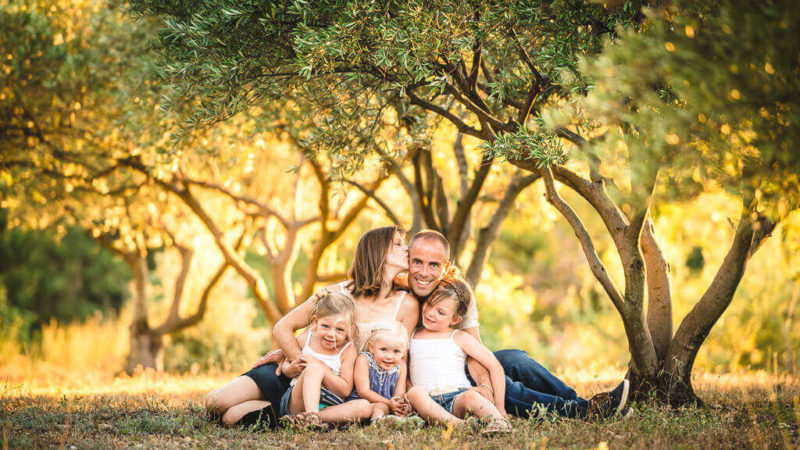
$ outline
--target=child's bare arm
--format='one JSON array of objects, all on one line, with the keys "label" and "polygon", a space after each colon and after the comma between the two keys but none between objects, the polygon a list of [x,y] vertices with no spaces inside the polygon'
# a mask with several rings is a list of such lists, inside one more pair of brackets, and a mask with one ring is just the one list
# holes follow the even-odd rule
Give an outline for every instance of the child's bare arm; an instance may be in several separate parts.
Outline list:
[{"label": "child's bare arm", "polygon": [[330,390],[337,395],[343,398],[349,396],[353,388],[353,372],[355,361],[357,354],[355,348],[351,345],[342,353],[342,362],[339,375],[336,374],[326,366],[327,369],[323,378],[323,386]]},{"label": "child's bare arm", "polygon": [[406,394],[407,366],[405,361],[401,361],[399,365],[399,377],[392,397],[402,397]]},{"label": "child's bare arm", "polygon": [[[280,367],[281,371],[286,377],[293,378],[299,376],[302,372],[306,365],[305,361],[299,358],[290,361],[288,358],[282,362]],[[302,348],[309,332],[307,331],[296,337],[297,344]]]},{"label": "child's bare arm", "polygon": [[459,332],[454,335],[454,340],[462,349],[467,355],[472,357],[489,370],[490,377],[494,394],[494,403],[500,413],[505,417],[505,375],[502,367],[492,352],[473,337],[466,333]]},{"label": "child's bare arm", "polygon": [[369,364],[365,355],[359,355],[356,360],[354,371],[354,379],[355,387],[360,397],[372,403],[383,403],[390,407],[389,400],[376,393],[370,388],[369,369]]}]

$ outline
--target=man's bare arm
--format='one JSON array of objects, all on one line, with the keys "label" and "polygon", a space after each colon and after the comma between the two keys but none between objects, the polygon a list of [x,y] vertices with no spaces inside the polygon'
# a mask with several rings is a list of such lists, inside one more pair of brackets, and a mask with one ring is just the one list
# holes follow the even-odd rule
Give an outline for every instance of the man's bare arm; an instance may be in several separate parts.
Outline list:
[{"label": "man's bare arm", "polygon": [[475,327],[468,328],[461,330],[464,332],[470,335],[475,338],[478,342],[482,343],[482,342],[478,325]]}]

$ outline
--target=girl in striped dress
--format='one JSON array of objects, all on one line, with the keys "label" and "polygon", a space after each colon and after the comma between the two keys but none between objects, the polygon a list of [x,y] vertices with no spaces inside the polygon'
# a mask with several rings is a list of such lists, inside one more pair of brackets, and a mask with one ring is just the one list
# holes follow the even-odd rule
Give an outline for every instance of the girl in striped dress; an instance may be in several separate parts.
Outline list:
[{"label": "girl in striped dress", "polygon": [[302,347],[302,354],[293,361],[284,361],[281,368],[285,372],[291,369],[302,369],[301,374],[292,380],[289,390],[282,397],[280,406],[281,414],[289,416],[288,421],[296,425],[306,428],[324,427],[318,411],[323,408],[329,408],[326,415],[329,422],[346,422],[359,421],[366,418],[370,409],[365,399],[345,401],[353,389],[353,368],[357,353],[351,340],[357,333],[354,323],[354,306],[352,300],[344,294],[332,292],[318,298],[314,306],[312,325],[297,338],[298,345]]}]

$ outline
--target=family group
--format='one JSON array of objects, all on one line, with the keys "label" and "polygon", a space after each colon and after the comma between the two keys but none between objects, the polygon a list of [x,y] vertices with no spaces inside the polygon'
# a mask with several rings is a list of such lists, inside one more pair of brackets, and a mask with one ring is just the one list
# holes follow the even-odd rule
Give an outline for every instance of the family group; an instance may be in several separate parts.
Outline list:
[{"label": "family group", "polygon": [[589,419],[631,415],[632,411],[627,405],[629,384],[626,379],[611,391],[585,399],[521,350],[501,350],[493,353],[481,343],[476,299],[469,285],[449,261],[449,243],[442,234],[428,229],[415,234],[407,247],[401,230],[396,227],[382,227],[367,232],[359,240],[347,280],[319,291],[275,324],[272,336],[280,349],[268,354],[251,370],[206,397],[206,408],[225,425],[270,428],[282,423],[305,429],[325,428],[329,424],[387,421],[398,422],[410,421],[462,425],[469,416],[485,435],[511,431],[507,414],[525,418],[550,413],[565,417]]}]

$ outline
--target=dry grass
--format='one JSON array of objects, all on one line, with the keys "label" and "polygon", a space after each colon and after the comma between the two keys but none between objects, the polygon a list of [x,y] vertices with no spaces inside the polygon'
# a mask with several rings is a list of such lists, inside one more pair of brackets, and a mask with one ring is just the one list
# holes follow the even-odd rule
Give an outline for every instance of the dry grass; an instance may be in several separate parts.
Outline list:
[{"label": "dry grass", "polygon": [[[321,433],[296,432],[287,430],[259,433],[223,428],[207,420],[201,406],[205,393],[231,379],[233,375],[205,376],[181,376],[148,373],[130,377],[114,377],[98,375],[56,379],[43,376],[21,380],[5,379],[0,388],[0,425],[3,445],[9,448],[68,447],[86,448],[101,447],[261,447],[302,448],[319,447],[320,442],[337,447],[373,448],[529,448],[553,447],[608,448],[735,447],[793,447],[798,445],[798,426],[800,422],[799,385],[791,380],[760,373],[749,373],[718,375],[700,374],[694,383],[709,406],[671,411],[653,405],[637,404],[637,414],[631,420],[591,423],[575,420],[514,420],[515,430],[511,435],[487,438],[462,430],[450,431],[435,427],[407,430],[398,430],[382,427],[361,427]],[[588,395],[610,386],[620,375],[616,371],[593,376],[596,381],[586,381],[590,374],[566,372],[562,375],[582,393]]]}]

